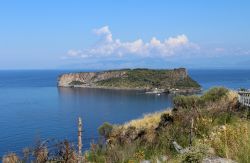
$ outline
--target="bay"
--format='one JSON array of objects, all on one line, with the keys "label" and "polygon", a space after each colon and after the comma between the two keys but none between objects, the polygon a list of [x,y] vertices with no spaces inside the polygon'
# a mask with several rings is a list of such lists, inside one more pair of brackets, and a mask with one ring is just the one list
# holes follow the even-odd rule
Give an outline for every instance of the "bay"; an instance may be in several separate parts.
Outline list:
[{"label": "bay", "polygon": [[[0,156],[8,152],[15,152],[20,153],[24,147],[33,146],[37,140],[51,139],[62,140],[67,139],[73,143],[77,143],[77,118],[82,116],[84,129],[83,138],[84,149],[88,149],[91,140],[95,140],[98,136],[97,128],[104,122],[109,122],[115,124],[120,124],[133,119],[138,118],[148,113],[160,111],[172,106],[172,96],[168,95],[163,95],[159,96],[144,94],[140,92],[136,91],[92,89],[78,88],[57,88],[57,78],[61,73],[73,72],[69,70],[2,70],[0,73]],[[250,70],[189,70],[190,76],[201,84],[204,90],[214,86],[224,86],[233,89],[237,89],[242,87],[246,88],[250,88]]]}]

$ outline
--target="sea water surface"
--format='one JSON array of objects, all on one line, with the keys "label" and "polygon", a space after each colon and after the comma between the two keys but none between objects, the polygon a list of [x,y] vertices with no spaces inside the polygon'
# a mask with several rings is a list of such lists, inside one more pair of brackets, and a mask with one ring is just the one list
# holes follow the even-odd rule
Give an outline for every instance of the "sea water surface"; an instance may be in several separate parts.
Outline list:
[{"label": "sea water surface", "polygon": [[[60,140],[68,139],[70,142],[77,143],[77,121],[78,117],[82,117],[84,130],[83,135],[83,141],[84,149],[88,148],[90,142],[98,137],[97,128],[105,121],[116,124],[120,124],[133,119],[141,117],[144,114],[163,110],[172,106],[172,96],[166,95],[157,96],[155,95],[147,95],[137,91],[106,90],[100,89],[70,88],[57,88],[57,76],[63,73],[72,72],[67,70],[24,70],[20,71],[8,70],[2,70],[0,73],[0,156],[8,152],[12,152],[21,153],[23,148],[33,146],[37,140],[53,139]],[[213,86],[224,86],[233,89],[237,89],[242,87],[246,88],[250,88],[250,70],[189,70],[190,76],[199,82],[205,90]]]}]

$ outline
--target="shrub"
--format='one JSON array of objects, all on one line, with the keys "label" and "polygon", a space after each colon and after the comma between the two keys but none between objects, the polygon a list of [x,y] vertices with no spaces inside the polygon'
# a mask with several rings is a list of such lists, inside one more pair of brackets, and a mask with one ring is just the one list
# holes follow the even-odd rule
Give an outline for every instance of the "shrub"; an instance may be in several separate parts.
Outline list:
[{"label": "shrub", "polygon": [[35,148],[34,155],[36,162],[42,163],[47,161],[48,159],[48,149],[45,147],[40,147],[36,149]]},{"label": "shrub", "polygon": [[214,123],[219,125],[223,125],[232,123],[236,121],[237,119],[237,117],[231,113],[227,112],[223,112],[218,115],[217,116],[214,120]]},{"label": "shrub", "polygon": [[200,101],[200,97],[198,96],[189,96],[179,95],[181,96],[176,96],[173,100],[174,108],[175,110],[182,109],[187,109],[191,110],[190,109],[195,107],[198,105],[199,105]]},{"label": "shrub", "polygon": [[223,87],[216,87],[212,88],[205,93],[201,98],[206,102],[210,102],[208,101],[214,102],[219,100],[223,97],[226,96],[229,91],[229,90]]},{"label": "shrub", "polygon": [[103,147],[97,144],[91,144],[91,147],[89,151],[85,152],[84,156],[84,160],[87,162],[88,161],[95,163],[95,162],[97,163],[101,162],[99,163],[105,162],[105,157],[104,157],[105,155],[104,150],[101,148]]},{"label": "shrub", "polygon": [[168,125],[173,123],[173,116],[168,113],[163,113],[160,118],[160,121],[157,128],[155,129],[158,130],[167,126]]},{"label": "shrub", "polygon": [[204,137],[209,135],[213,126],[212,127],[213,123],[212,125],[212,119],[208,117],[203,117],[201,118],[197,118],[194,126],[195,133],[196,137],[200,138],[204,138]]},{"label": "shrub", "polygon": [[76,152],[71,144],[66,140],[64,141],[58,145],[58,152],[59,150],[58,159],[61,160],[62,160],[69,163],[72,163],[77,161],[77,156]]},{"label": "shrub", "polygon": [[183,157],[184,157],[182,161],[184,163],[200,163],[202,159],[202,154],[201,153],[196,151],[194,153],[193,151],[191,152],[186,153]]},{"label": "shrub", "polygon": [[212,156],[213,154],[214,156],[213,150],[212,152],[208,145],[198,143],[194,146],[188,148],[190,149],[185,153],[180,156],[182,159],[181,163],[182,162],[187,163],[200,163],[203,159],[203,158]]},{"label": "shrub", "polygon": [[113,128],[113,127],[110,123],[106,122],[104,122],[104,124],[99,127],[98,130],[99,134],[105,138],[108,138],[112,132]]}]

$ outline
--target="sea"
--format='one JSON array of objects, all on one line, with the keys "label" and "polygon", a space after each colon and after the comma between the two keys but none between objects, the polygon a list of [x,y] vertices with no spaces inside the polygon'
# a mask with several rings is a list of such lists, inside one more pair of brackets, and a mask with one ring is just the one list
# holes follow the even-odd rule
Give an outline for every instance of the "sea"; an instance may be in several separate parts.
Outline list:
[{"label": "sea", "polygon": [[[71,144],[76,146],[78,133],[77,132],[78,117],[81,117],[83,122],[83,130],[82,134],[83,140],[83,149],[85,150],[89,148],[91,142],[98,142],[98,127],[105,122],[116,124],[122,124],[134,119],[139,118],[146,114],[161,111],[165,109],[169,109],[172,105],[173,95],[163,95],[159,96],[155,95],[145,94],[139,91],[117,90],[92,89],[82,88],[57,88],[57,79],[60,74],[76,71],[70,70],[0,70],[0,156],[10,152],[21,154],[23,149],[27,147],[31,148],[35,146],[40,142],[59,142],[67,139]],[[190,76],[201,84],[204,92],[213,86],[222,86],[236,90],[240,88],[250,88],[250,70],[202,70],[190,69],[188,71]]]}]

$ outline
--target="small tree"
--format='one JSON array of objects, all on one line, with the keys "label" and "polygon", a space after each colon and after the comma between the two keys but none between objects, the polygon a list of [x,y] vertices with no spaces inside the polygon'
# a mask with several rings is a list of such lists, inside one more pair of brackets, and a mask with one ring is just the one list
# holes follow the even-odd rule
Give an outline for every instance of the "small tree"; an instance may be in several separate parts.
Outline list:
[{"label": "small tree", "polygon": [[110,123],[106,122],[104,124],[103,122],[103,126],[102,124],[98,129],[99,134],[105,138],[107,139],[110,135],[113,129],[113,127]]}]

